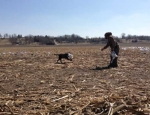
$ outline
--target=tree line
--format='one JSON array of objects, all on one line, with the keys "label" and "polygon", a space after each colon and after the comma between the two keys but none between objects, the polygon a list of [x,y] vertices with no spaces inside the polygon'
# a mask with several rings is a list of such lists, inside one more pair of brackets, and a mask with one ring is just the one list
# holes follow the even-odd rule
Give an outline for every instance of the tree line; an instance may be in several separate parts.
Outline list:
[{"label": "tree line", "polygon": [[141,40],[145,40],[150,41],[150,36],[142,35],[137,36],[139,35],[129,35],[131,34],[127,35],[124,33],[122,33],[121,36],[121,38],[127,40],[131,40],[131,39],[136,41]]},{"label": "tree line", "polygon": [[[3,39],[8,39],[11,44],[14,45],[16,44],[23,45],[35,43],[37,43],[41,45],[56,45],[56,43],[62,44],[63,43],[72,43],[76,44],[81,43],[91,43],[95,44],[102,43],[106,43],[106,39],[103,37],[91,37],[91,38],[87,36],[84,38],[80,36],[75,34],[69,35],[56,36],[52,36],[44,35],[46,36],[40,35],[31,35],[23,36],[20,34],[14,34],[10,35],[6,33],[7,34],[3,34],[5,35],[0,34],[0,38]],[[132,40],[134,41],[132,42],[137,42],[139,40],[146,40],[150,41],[150,36],[146,36],[142,35],[141,36],[133,35],[127,35],[124,33],[122,33],[120,37],[114,36],[114,37],[118,42],[122,42],[123,38],[125,41]]]}]

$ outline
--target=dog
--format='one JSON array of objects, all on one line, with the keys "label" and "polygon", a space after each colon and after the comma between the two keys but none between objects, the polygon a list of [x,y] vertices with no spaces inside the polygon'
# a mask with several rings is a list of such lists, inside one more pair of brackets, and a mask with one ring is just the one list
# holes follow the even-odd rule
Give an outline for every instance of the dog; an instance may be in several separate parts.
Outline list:
[{"label": "dog", "polygon": [[62,64],[62,59],[64,59],[72,61],[73,59],[73,55],[70,53],[65,53],[63,54],[55,54],[53,55],[58,55],[58,59],[56,63],[58,63],[60,61]]}]

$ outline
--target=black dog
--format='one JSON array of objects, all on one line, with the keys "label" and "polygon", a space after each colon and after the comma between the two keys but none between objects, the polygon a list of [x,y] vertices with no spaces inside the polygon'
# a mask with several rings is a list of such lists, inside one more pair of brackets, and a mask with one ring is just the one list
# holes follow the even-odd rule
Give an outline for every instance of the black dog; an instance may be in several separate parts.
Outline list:
[{"label": "black dog", "polygon": [[63,58],[68,60],[72,61],[73,57],[74,56],[70,53],[66,53],[62,54],[55,54],[53,55],[58,55],[58,57],[57,64],[59,60],[62,64],[62,60]]}]

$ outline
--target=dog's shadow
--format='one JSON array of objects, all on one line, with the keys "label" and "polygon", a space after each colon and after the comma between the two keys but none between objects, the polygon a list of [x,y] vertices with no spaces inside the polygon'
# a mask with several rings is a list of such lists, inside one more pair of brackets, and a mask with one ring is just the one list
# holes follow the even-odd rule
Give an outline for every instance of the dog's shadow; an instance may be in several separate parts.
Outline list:
[{"label": "dog's shadow", "polygon": [[61,62],[63,63],[59,62],[54,63],[57,64],[63,64],[72,63],[74,62]]},{"label": "dog's shadow", "polygon": [[61,62],[63,63],[59,62],[54,63],[57,64],[66,64],[66,62]]},{"label": "dog's shadow", "polygon": [[102,70],[111,69],[111,68],[107,66],[105,67],[99,67],[97,66],[93,69],[90,70]]}]

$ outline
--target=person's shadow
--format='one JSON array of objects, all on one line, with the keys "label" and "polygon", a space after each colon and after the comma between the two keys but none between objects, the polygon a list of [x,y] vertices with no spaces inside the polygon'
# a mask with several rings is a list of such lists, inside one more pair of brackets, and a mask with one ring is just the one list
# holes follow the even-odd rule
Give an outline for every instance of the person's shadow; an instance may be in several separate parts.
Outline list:
[{"label": "person's shadow", "polygon": [[93,69],[91,70],[100,70],[111,69],[111,68],[107,66],[105,67],[99,67],[97,66]]}]

